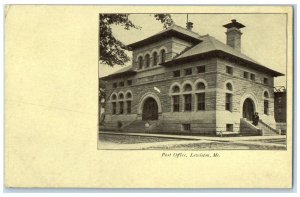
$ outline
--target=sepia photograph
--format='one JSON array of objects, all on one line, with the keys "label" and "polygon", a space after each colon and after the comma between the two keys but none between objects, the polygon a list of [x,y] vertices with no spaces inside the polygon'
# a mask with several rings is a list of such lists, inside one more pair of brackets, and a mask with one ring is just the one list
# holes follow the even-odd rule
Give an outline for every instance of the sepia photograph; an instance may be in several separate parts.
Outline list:
[{"label": "sepia photograph", "polygon": [[295,184],[296,143],[297,133],[294,121],[296,110],[294,91],[296,60],[295,50],[296,8],[291,5],[261,6],[148,5],[94,5],[6,5],[3,16],[5,33],[4,106],[4,184],[4,188],[26,191],[30,188],[40,192],[44,188],[57,190],[66,188],[82,190],[90,189],[94,192],[101,188],[108,188],[126,192],[133,188],[139,191],[158,189],[170,189],[205,192],[211,189],[228,192],[249,189],[280,192],[285,191],[290,192]]},{"label": "sepia photograph", "polygon": [[276,150],[283,151],[287,150],[287,135],[292,135],[292,130],[287,129],[287,58],[287,14],[282,13],[132,13],[99,13],[99,83],[98,92],[99,100],[97,141],[99,150],[246,150]]}]

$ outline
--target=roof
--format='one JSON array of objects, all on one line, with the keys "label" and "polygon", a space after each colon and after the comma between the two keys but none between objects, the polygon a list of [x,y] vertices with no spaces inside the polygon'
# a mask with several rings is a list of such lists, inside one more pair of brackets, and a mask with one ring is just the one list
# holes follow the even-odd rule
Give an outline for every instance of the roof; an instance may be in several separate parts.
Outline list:
[{"label": "roof", "polygon": [[132,50],[139,48],[152,43],[155,42],[159,41],[163,39],[173,37],[177,37],[184,40],[188,41],[194,44],[197,44],[201,42],[200,35],[192,31],[190,31],[184,28],[177,25],[173,25],[168,28],[161,31],[154,35],[147,38],[134,43],[128,45],[128,47]]},{"label": "roof", "polygon": [[195,57],[201,55],[203,56],[212,52],[220,52],[224,55],[232,56],[234,58],[238,58],[239,60],[243,60],[247,62],[248,63],[252,63],[254,69],[258,69],[263,70],[266,72],[268,72],[274,76],[283,76],[283,74],[273,70],[266,67],[249,57],[229,46],[209,35],[206,35],[201,37],[202,42],[198,44],[176,57],[172,60],[164,63],[164,65],[169,65],[173,64],[177,62],[185,62],[193,57]]},{"label": "roof", "polygon": [[136,71],[133,70],[132,66],[127,66],[123,68],[119,70],[118,70],[115,72],[111,74],[100,78],[102,80],[104,80],[112,78],[123,75],[132,75],[136,74]]}]

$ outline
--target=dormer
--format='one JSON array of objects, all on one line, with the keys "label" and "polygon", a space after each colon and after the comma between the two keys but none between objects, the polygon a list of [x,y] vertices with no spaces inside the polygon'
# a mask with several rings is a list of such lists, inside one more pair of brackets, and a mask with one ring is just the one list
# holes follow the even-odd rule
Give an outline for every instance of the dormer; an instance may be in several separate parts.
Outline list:
[{"label": "dormer", "polygon": [[129,49],[133,51],[132,58],[132,64],[134,70],[143,70],[154,67],[158,66],[162,63],[169,61],[180,54],[188,48],[193,46],[201,42],[200,35],[190,30],[188,30],[176,25],[174,25],[152,36],[137,42],[128,45]]}]

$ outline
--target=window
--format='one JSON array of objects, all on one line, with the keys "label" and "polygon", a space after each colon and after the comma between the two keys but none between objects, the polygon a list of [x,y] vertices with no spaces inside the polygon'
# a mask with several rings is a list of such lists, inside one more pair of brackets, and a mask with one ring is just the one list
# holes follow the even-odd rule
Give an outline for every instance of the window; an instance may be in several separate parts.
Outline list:
[{"label": "window", "polygon": [[122,92],[120,95],[119,93],[119,99],[124,99],[124,96]]},{"label": "window", "polygon": [[197,69],[197,73],[205,73],[205,66],[198,66]]},{"label": "window", "polygon": [[226,73],[231,74],[229,75],[233,75],[233,68],[229,66],[226,66]]},{"label": "window", "polygon": [[190,84],[186,84],[184,87],[184,91],[187,92],[192,91],[192,86]]},{"label": "window", "polygon": [[228,131],[232,132],[233,130],[233,124],[226,124],[226,131]]},{"label": "window", "polygon": [[232,94],[228,93],[226,93],[226,100],[225,109],[228,111],[232,111]]},{"label": "window", "polygon": [[120,112],[119,110],[120,114],[122,114],[124,113],[124,103],[125,102],[121,101],[119,103],[120,108]]},{"label": "window", "polygon": [[154,52],[153,55],[153,66],[156,66],[158,62],[158,57],[157,52]]},{"label": "window", "polygon": [[150,55],[148,53],[145,57],[146,64],[146,68],[148,68],[150,65]]},{"label": "window", "polygon": [[132,85],[132,80],[127,80],[127,85],[130,86]]},{"label": "window", "polygon": [[127,114],[131,114],[131,101],[127,101]]},{"label": "window", "polygon": [[191,106],[192,102],[192,95],[191,94],[188,94],[184,95],[184,111],[191,111],[192,109],[192,104]]},{"label": "window", "polygon": [[226,85],[226,89],[230,91],[234,90],[233,89],[233,88],[231,83],[227,83]]},{"label": "window", "polygon": [[266,90],[264,93],[264,97],[267,98],[269,98],[269,94]]},{"label": "window", "polygon": [[112,114],[116,114],[116,102],[112,102]]},{"label": "window", "polygon": [[244,77],[245,79],[249,79],[249,73],[248,72],[244,72]]},{"label": "window", "polygon": [[264,100],[264,114],[268,115],[269,113],[269,104],[268,100]]},{"label": "window", "polygon": [[172,93],[179,93],[180,91],[180,90],[179,86],[175,85],[172,89]]},{"label": "window", "polygon": [[124,87],[124,82],[120,82],[119,85],[120,87]]},{"label": "window", "polygon": [[173,95],[173,112],[179,112],[179,95],[175,95],[174,97]]},{"label": "window", "polygon": [[126,95],[126,99],[131,99],[132,97],[131,93],[129,91]]},{"label": "window", "polygon": [[191,125],[189,124],[182,124],[182,129],[185,131],[190,131],[191,129]]},{"label": "window", "polygon": [[175,70],[177,71],[173,71],[173,77],[180,77],[180,70]]},{"label": "window", "polygon": [[250,77],[252,81],[255,81],[255,74],[253,74],[251,73]]},{"label": "window", "polygon": [[267,99],[269,98],[269,94],[266,90],[264,93],[264,114],[268,115],[269,113],[269,101]]},{"label": "window", "polygon": [[205,90],[205,84],[201,82],[197,83],[197,87],[196,85],[197,90]]},{"label": "window", "polygon": [[161,53],[161,63],[164,63],[166,58],[166,52],[163,48],[160,53]]},{"label": "window", "polygon": [[116,100],[117,97],[116,94],[113,94],[112,96],[112,100]]},{"label": "window", "polygon": [[189,69],[185,69],[185,75],[188,76],[186,75],[191,75],[192,73],[192,68],[187,68]]},{"label": "window", "polygon": [[268,84],[268,78],[264,78],[264,84]]},{"label": "window", "polygon": [[197,110],[205,110],[205,93],[197,93]]},{"label": "window", "polygon": [[139,69],[142,69],[143,65],[143,57],[141,55],[138,59]]},{"label": "window", "polygon": [[117,83],[113,83],[113,88],[117,88]]}]

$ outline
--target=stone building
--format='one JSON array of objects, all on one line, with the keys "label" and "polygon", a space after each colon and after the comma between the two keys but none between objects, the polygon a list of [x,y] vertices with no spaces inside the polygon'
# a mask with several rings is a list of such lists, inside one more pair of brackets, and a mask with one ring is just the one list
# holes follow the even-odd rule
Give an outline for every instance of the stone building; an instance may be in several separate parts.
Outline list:
[{"label": "stone building", "polygon": [[287,104],[286,91],[285,87],[281,86],[282,87],[274,87],[274,106],[276,106],[275,110],[274,108],[274,114],[276,123],[276,129],[281,130],[282,133],[286,133],[287,125],[286,126],[287,114],[287,110],[286,112]]},{"label": "stone building", "polygon": [[[276,134],[276,123],[274,117],[274,95],[273,91],[274,77],[283,76],[283,74],[266,67],[245,55],[241,52],[242,34],[241,29],[246,26],[234,20],[222,27],[226,28],[227,43],[225,44],[208,34],[202,36],[192,30],[191,22],[187,23],[187,29],[174,25],[152,36],[129,45],[132,52],[132,66],[124,68],[108,76],[100,78],[107,83],[106,90],[107,101],[106,110],[105,129],[111,130],[117,127],[124,132],[147,132],[176,133],[216,135],[220,133],[225,134],[243,134],[247,135]],[[254,112],[258,112],[261,119],[258,126],[253,126],[251,122]],[[147,121],[150,127],[145,127]]]}]

